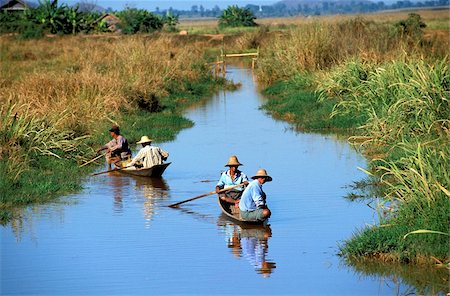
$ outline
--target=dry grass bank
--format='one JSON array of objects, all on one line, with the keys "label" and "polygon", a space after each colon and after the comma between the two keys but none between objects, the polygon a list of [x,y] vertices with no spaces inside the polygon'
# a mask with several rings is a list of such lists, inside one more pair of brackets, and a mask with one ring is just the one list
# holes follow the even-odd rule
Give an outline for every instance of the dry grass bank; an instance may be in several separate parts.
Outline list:
[{"label": "dry grass bank", "polygon": [[[286,17],[262,18],[255,20],[259,25],[268,26],[271,30],[284,29],[290,26],[297,26],[319,21],[327,23],[334,23],[352,19],[356,17],[362,17],[365,19],[379,23],[392,23],[407,18],[409,13],[416,13],[420,14],[425,22],[430,24],[432,29],[436,29],[438,23],[440,23],[438,27],[444,30],[449,28],[450,24],[449,22],[450,18],[449,10],[447,9],[434,10],[430,9],[410,9],[412,10],[390,11],[385,11],[363,14],[351,14],[324,16],[302,16]],[[181,30],[185,30],[196,33],[205,30],[209,30],[211,31],[217,28],[217,19],[182,19],[179,26]]]},{"label": "dry grass bank", "polygon": [[83,133],[94,127],[96,121],[118,113],[120,109],[134,108],[138,105],[146,107],[150,110],[158,107],[158,99],[168,94],[167,81],[194,80],[204,73],[195,70],[194,64],[203,61],[201,47],[191,44],[184,46],[173,46],[173,41],[170,36],[161,36],[151,38],[143,36],[99,37],[67,37],[47,38],[38,40],[18,41],[9,37],[2,37],[0,68],[1,73],[0,88],[2,106],[13,106],[12,113],[22,116],[45,118],[48,123],[59,128],[70,128]]}]

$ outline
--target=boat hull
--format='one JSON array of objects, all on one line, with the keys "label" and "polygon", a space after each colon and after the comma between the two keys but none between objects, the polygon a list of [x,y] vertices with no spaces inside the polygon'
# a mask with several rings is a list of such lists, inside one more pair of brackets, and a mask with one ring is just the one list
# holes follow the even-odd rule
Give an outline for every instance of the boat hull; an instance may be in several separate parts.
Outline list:
[{"label": "boat hull", "polygon": [[164,172],[166,169],[171,163],[169,162],[170,163],[165,163],[160,165],[156,165],[152,167],[148,168],[129,170],[125,169],[121,170],[116,171],[122,174],[146,177],[161,177]]},{"label": "boat hull", "polygon": [[265,225],[267,224],[267,220],[263,221],[255,220],[245,220],[241,217],[240,213],[239,208],[235,208],[234,204],[232,204],[228,202],[223,200],[218,197],[218,203],[223,213],[228,218],[234,222],[238,223],[239,224],[260,225]]}]

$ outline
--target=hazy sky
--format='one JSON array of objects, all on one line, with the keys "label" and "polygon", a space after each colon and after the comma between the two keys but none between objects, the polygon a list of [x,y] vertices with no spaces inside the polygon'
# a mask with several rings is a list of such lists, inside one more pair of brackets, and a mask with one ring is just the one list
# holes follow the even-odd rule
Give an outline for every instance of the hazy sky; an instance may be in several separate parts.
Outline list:
[{"label": "hazy sky", "polygon": [[173,0],[169,1],[153,0],[68,0],[64,1],[59,1],[71,4],[79,2],[94,3],[105,8],[111,7],[116,10],[122,9],[126,6],[145,9],[153,12],[157,6],[161,9],[167,9],[171,7],[175,9],[186,10],[190,10],[193,5],[203,5],[203,7],[209,9],[217,5],[221,8],[225,8],[229,5],[245,6],[246,4],[265,5],[269,5],[278,2],[277,0],[224,0],[220,1],[184,0]]}]

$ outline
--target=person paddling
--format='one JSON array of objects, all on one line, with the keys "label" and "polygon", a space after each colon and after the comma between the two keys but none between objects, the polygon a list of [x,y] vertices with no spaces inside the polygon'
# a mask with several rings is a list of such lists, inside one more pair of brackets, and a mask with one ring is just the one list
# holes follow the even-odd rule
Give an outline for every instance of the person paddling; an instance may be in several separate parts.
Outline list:
[{"label": "person paddling", "polygon": [[142,164],[142,168],[149,168],[155,165],[163,164],[163,161],[169,157],[169,153],[161,148],[155,146],[151,146],[152,139],[147,136],[142,136],[140,141],[137,142],[137,144],[141,144],[142,146],[141,150],[138,153],[127,166],[132,167],[130,166],[136,165],[139,160]]},{"label": "person paddling", "polygon": [[129,148],[127,139],[120,134],[120,129],[118,125],[113,125],[109,131],[113,139],[95,151],[98,153],[103,150],[107,149],[106,159],[108,163],[109,168],[111,168],[111,164],[113,163],[117,165],[120,161],[131,158],[131,151]]},{"label": "person paddling", "polygon": [[[220,178],[215,188],[217,194],[224,187],[232,186],[244,183],[246,186],[248,183],[248,179],[246,175],[237,168],[242,165],[238,160],[237,156],[234,155],[229,158],[228,162],[225,166],[230,168],[228,170],[222,173]],[[219,194],[219,196],[221,199],[233,204],[239,203],[244,187],[237,187]]]},{"label": "person paddling", "polygon": [[251,177],[253,179],[245,189],[242,195],[241,200],[239,204],[240,213],[242,218],[246,220],[252,220],[265,221],[271,216],[271,212],[266,204],[266,195],[261,186],[266,183],[272,181],[272,177],[268,175],[266,169],[259,169],[255,175]]}]

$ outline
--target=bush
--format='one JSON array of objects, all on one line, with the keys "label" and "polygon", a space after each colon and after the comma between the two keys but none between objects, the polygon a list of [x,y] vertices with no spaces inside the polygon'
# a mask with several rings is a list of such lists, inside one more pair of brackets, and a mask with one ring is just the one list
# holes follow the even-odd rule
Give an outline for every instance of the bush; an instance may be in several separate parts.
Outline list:
[{"label": "bush", "polygon": [[252,27],[258,25],[253,21],[257,18],[253,15],[252,11],[246,8],[240,8],[237,6],[233,5],[224,10],[221,16],[219,16],[219,28],[232,27]]},{"label": "bush", "polygon": [[163,29],[163,21],[160,16],[154,14],[142,9],[128,8],[123,11],[117,14],[121,21],[120,27],[123,33],[128,34],[132,34],[140,32],[143,33],[150,33],[159,30]]}]

